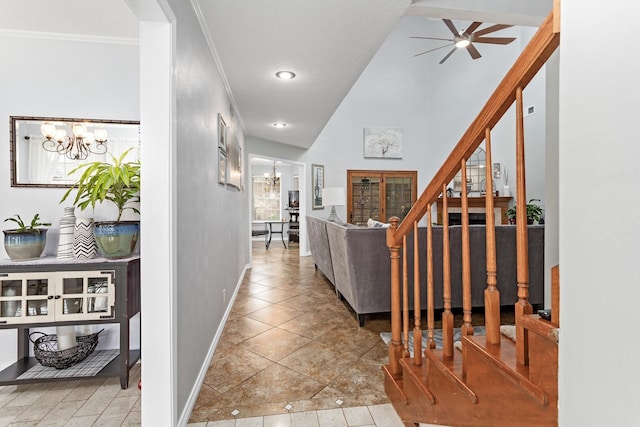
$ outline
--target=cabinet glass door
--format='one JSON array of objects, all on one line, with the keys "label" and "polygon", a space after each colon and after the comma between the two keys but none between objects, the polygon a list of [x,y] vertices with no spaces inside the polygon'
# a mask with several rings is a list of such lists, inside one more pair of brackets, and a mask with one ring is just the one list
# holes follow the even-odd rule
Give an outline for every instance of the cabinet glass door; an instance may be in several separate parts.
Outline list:
[{"label": "cabinet glass door", "polygon": [[347,170],[347,196],[348,222],[357,225],[366,226],[369,218],[386,223],[390,217],[397,216],[402,220],[416,201],[417,193],[417,171],[387,171],[373,170],[369,171],[357,170]]},{"label": "cabinet glass door", "polygon": [[65,320],[88,320],[109,318],[113,317],[113,306],[115,302],[114,277],[114,272],[81,271],[60,273],[60,291],[56,296],[56,321]]},{"label": "cabinet glass door", "polygon": [[358,225],[366,225],[370,217],[378,221],[381,215],[380,194],[380,177],[376,176],[353,176],[351,183],[351,192],[350,201],[352,206],[352,210],[350,214],[349,222]]},{"label": "cabinet glass door", "polygon": [[53,320],[53,314],[51,308],[53,296],[49,297],[50,284],[49,275],[46,273],[35,273],[21,274],[7,274],[0,277],[0,322],[6,324],[33,322],[47,322]]}]

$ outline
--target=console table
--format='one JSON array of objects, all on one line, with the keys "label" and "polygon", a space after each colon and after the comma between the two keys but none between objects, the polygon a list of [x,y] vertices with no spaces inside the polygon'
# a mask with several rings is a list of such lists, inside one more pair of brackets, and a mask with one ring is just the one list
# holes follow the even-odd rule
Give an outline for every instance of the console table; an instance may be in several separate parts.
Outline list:
[{"label": "console table", "polygon": [[94,378],[81,377],[18,379],[20,375],[39,363],[34,357],[29,357],[30,346],[29,333],[31,328],[57,326],[119,324],[119,355],[101,370],[95,377],[119,377],[122,389],[128,388],[130,370],[140,358],[140,350],[130,350],[130,319],[140,312],[140,255],[120,259],[57,260],[54,256],[25,261],[0,260],[0,329],[17,329],[17,362],[0,372],[0,385]]},{"label": "console table", "polygon": [[[496,211],[496,217],[499,213],[499,220],[496,220],[496,224],[508,224],[508,219],[506,215],[507,210],[512,197],[498,196],[500,197],[494,197],[494,208]],[[468,197],[468,205],[470,213],[479,212],[484,212],[486,200],[484,196],[479,197]],[[447,200],[449,213],[454,213],[461,212],[461,197],[448,197]],[[443,200],[441,196],[436,200],[437,206],[437,224],[442,225],[443,223],[442,213],[443,207]]]}]

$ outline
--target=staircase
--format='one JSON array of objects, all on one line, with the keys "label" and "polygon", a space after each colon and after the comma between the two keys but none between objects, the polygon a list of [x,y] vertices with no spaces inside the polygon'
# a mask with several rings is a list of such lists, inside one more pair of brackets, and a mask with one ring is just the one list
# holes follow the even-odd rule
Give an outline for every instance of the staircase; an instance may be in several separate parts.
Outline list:
[{"label": "staircase", "polygon": [[[445,219],[443,227],[442,260],[444,309],[442,315],[443,348],[437,350],[433,339],[434,321],[434,300],[432,220],[432,208],[439,199],[443,206],[442,218],[447,218],[447,185],[459,171],[466,183],[466,161],[484,140],[486,151],[486,164],[491,165],[491,130],[515,101],[516,108],[516,196],[519,201],[527,201],[525,181],[523,90],[559,45],[559,0],[555,0],[553,9],[512,67],[402,222],[393,217],[387,233],[387,245],[391,253],[392,325],[388,364],[383,366],[386,393],[406,426],[428,423],[455,426],[557,426],[557,371],[559,319],[559,267],[552,268],[552,319],[547,321],[534,314],[528,299],[528,247],[525,203],[518,203],[516,215],[518,300],[515,304],[515,341],[500,334],[500,286],[515,286],[510,283],[496,283],[495,215],[486,214],[486,259],[485,320],[486,336],[475,336],[471,320],[471,287],[467,187],[462,184],[462,276],[463,316],[461,350],[454,349],[451,298],[449,227]],[[425,217],[427,222],[426,260],[419,259],[414,249],[415,259],[407,260],[405,248],[409,234],[413,233],[414,248],[418,248],[418,222]],[[426,294],[427,308],[427,348],[422,349],[421,293]],[[486,192],[485,212],[494,212],[493,194]],[[426,290],[420,279],[420,263],[426,261]],[[493,186],[492,169],[486,167],[486,189]],[[408,345],[410,332],[414,335],[414,355],[410,356]],[[413,268],[414,283],[408,284],[408,270]],[[410,285],[414,299],[410,301]]]}]

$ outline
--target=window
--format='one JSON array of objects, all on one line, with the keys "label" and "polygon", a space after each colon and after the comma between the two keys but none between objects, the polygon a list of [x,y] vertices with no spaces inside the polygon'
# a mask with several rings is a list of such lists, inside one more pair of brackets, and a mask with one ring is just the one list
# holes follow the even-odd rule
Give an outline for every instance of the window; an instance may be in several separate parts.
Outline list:
[{"label": "window", "polygon": [[280,181],[273,185],[266,181],[263,176],[253,176],[253,198],[252,221],[281,221],[281,192]]}]

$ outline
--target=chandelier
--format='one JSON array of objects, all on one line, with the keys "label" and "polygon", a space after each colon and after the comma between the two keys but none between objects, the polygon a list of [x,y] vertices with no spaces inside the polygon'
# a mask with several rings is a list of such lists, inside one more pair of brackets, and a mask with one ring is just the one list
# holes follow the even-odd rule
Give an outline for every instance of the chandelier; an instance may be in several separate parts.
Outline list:
[{"label": "chandelier", "polygon": [[[63,128],[56,128],[55,124],[50,122],[46,122],[41,125],[41,131],[45,139],[42,144],[44,150],[57,153],[63,155],[72,160],[85,160],[91,154],[105,154],[107,151],[107,133],[106,129],[96,128],[92,133],[87,131],[87,127],[82,123],[70,123],[71,135],[67,135],[67,130]],[[95,141],[96,145],[92,147],[92,140]]]},{"label": "chandelier", "polygon": [[279,185],[281,175],[280,173],[276,171],[276,163],[274,160],[271,174],[267,173],[264,173],[265,179],[268,185],[272,187],[275,187],[278,183]]}]

